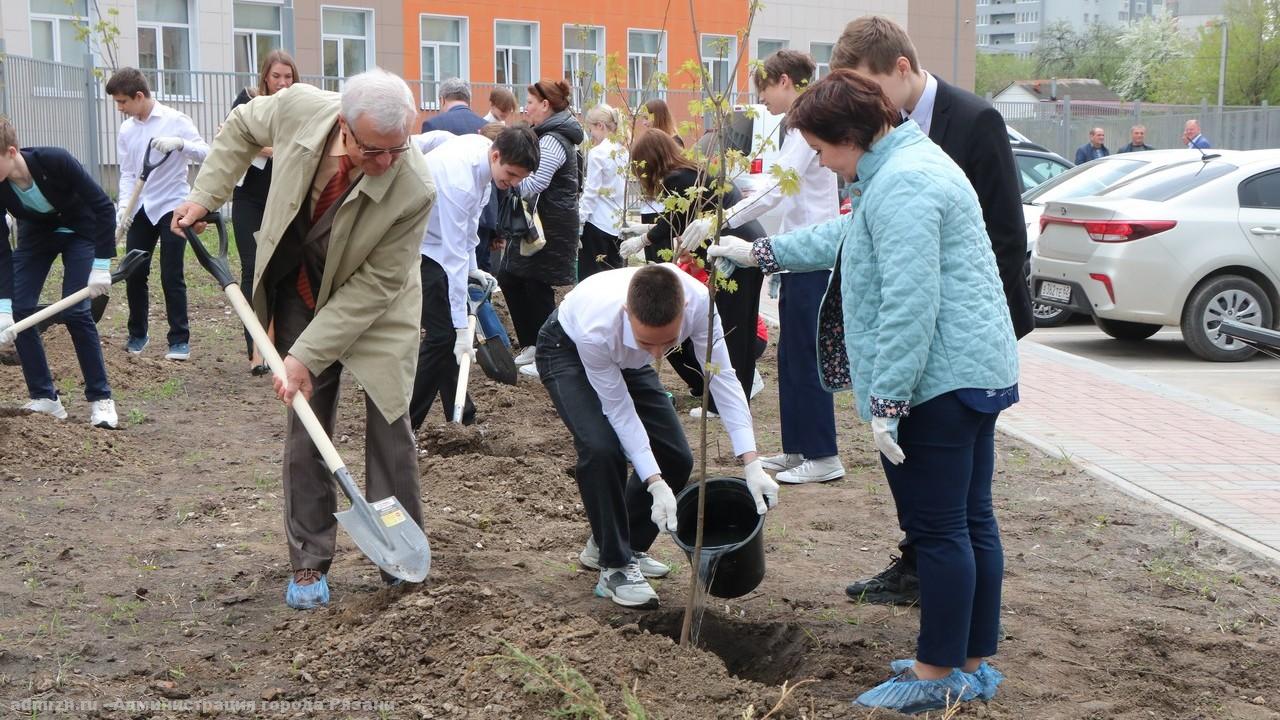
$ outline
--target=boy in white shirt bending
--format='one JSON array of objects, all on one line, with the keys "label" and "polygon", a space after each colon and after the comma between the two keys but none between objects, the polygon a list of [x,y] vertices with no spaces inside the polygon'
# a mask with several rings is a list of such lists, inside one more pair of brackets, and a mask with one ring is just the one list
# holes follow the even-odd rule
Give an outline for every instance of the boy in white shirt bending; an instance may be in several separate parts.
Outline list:
[{"label": "boy in white shirt bending", "polygon": [[[583,564],[600,572],[594,593],[625,607],[651,609],[658,607],[658,597],[645,578],[662,577],[671,569],[646,554],[660,531],[673,532],[677,529],[675,493],[685,486],[693,467],[692,453],[672,403],[651,363],[689,338],[702,358],[710,341],[715,372],[709,382],[736,454],[745,465],[745,479],[761,515],[777,501],[778,486],[768,476],[756,455],[752,420],[747,400],[731,366],[718,316],[708,329],[709,292],[704,285],[674,265],[667,263],[599,272],[577,284],[548,319],[538,334],[535,359],[540,377],[565,425],[572,434],[578,455],[575,475],[593,534],[579,557]],[[628,476],[628,460],[635,470]]]},{"label": "boy in white shirt bending", "polygon": [[[160,103],[152,95],[145,77],[138,69],[127,67],[114,73],[106,84],[106,91],[114,100],[118,110],[127,116],[120,129],[117,144],[120,172],[117,225],[129,227],[126,243],[127,250],[139,248],[155,255],[157,240],[160,246],[161,279],[169,328],[167,360],[187,360],[190,354],[186,288],[183,261],[187,239],[170,230],[171,213],[191,191],[186,177],[188,161],[202,162],[209,152],[209,147],[187,115]],[[129,310],[127,352],[139,355],[148,343],[149,281],[149,260],[126,281]],[[134,216],[126,217],[127,207],[149,151],[153,158],[170,151],[178,154],[157,166],[145,183]]]},{"label": "boy in white shirt bending", "polygon": [[[421,426],[437,394],[441,396],[447,421],[454,406],[459,364],[464,354],[472,354],[473,338],[467,329],[468,278],[496,287],[496,279],[476,266],[477,226],[492,184],[504,190],[517,184],[535,170],[539,161],[538,137],[528,125],[522,124],[502,130],[494,142],[479,134],[453,136],[434,148],[425,157],[436,191],[436,203],[431,212],[421,246],[421,279],[423,296],[421,318],[423,331],[410,406],[410,419],[414,430]],[[474,407],[468,397],[461,420],[467,425],[474,421]]]}]

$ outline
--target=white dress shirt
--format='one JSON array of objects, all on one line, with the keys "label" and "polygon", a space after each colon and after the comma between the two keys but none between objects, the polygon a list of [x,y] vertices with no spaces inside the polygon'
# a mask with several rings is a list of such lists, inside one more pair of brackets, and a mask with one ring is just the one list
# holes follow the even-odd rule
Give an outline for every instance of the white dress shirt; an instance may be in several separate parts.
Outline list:
[{"label": "white dress shirt", "polygon": [[[602,409],[620,441],[625,454],[642,480],[661,473],[650,446],[648,435],[638,415],[622,374],[623,369],[640,369],[653,362],[653,357],[638,346],[624,305],[631,277],[641,269],[636,267],[599,272],[580,282],[562,301],[558,310],[558,319],[567,336],[574,342],[590,383],[599,397]],[[671,263],[661,264],[680,278],[686,301],[678,343],[691,338],[698,358],[705,357],[708,338],[715,337],[711,361],[718,370],[710,379],[710,388],[736,455],[755,451],[752,419],[747,401],[729,358],[719,317],[715,316],[713,333],[708,333],[707,324],[710,296],[704,285]]]},{"label": "white dress shirt", "polygon": [[449,309],[453,328],[467,328],[467,295],[468,273],[473,266],[479,218],[488,198],[492,175],[489,159],[492,142],[478,133],[451,137],[424,156],[436,190],[436,202],[431,211],[420,249],[421,254],[440,264],[448,280]]},{"label": "white dress shirt", "polygon": [[792,128],[787,131],[780,153],[771,167],[780,167],[784,170],[794,170],[799,176],[799,191],[792,195],[784,195],[779,185],[775,183],[764,190],[741,200],[726,212],[726,224],[731,230],[758,218],[777,206],[783,208],[778,232],[785,232],[824,222],[839,216],[838,179],[834,172],[822,167],[816,152],[806,143],[799,130]]},{"label": "white dress shirt", "polygon": [[[120,169],[119,196],[122,207],[128,203],[143,168],[143,159],[153,138],[177,136],[183,139],[184,146],[165,162],[155,168],[143,188],[139,204],[153,225],[185,200],[190,191],[187,176],[188,161],[203,162],[209,151],[209,146],[201,137],[192,120],[185,114],[156,101],[146,120],[129,117],[122,123],[118,137],[117,146]],[[162,154],[151,149],[151,160],[158,161]]]},{"label": "white dress shirt", "polygon": [[588,222],[609,235],[618,236],[626,181],[626,172],[629,161],[627,150],[606,137],[588,153],[585,179],[579,215],[583,223]]},{"label": "white dress shirt", "polygon": [[410,143],[419,149],[423,154],[427,154],[447,141],[457,136],[456,134],[445,130],[432,130],[425,133],[415,134],[410,136]]},{"label": "white dress shirt", "polygon": [[938,85],[936,78],[926,71],[926,84],[921,96],[918,100],[914,109],[909,113],[903,113],[903,118],[915,120],[926,136],[929,134]]}]

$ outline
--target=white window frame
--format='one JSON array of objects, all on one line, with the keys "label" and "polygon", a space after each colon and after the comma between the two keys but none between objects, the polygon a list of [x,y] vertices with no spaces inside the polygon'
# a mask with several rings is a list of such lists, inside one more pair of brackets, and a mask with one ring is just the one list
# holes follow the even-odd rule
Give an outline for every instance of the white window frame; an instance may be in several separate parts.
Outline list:
[{"label": "white window frame", "polygon": [[[594,74],[590,84],[599,84],[602,89],[601,93],[603,97],[605,84],[605,67],[607,63],[606,48],[606,28],[602,25],[591,25],[571,23],[564,23],[562,27],[562,75],[571,88],[573,97],[570,102],[575,111],[584,109],[581,92],[586,83],[580,85],[577,76],[571,79],[569,64],[571,55],[575,65],[582,62],[581,58],[594,55]],[[593,30],[598,32],[597,46],[594,51],[569,49],[565,41],[570,30]],[[574,75],[580,70],[576,67]]]},{"label": "white window frame", "polygon": [[[237,36],[247,35],[249,39],[249,49],[251,53],[250,66],[245,72],[257,75],[261,69],[262,58],[258,56],[258,36],[270,36],[276,38],[275,49],[284,48],[284,8],[282,0],[232,0],[232,44],[233,66],[235,61]],[[254,28],[242,28],[234,26],[235,4],[264,6],[274,8],[279,12],[280,28],[274,31]]]},{"label": "white window frame", "polygon": [[[527,98],[527,86],[536,82],[541,79],[540,68],[540,22],[535,20],[500,18],[495,18],[493,22],[493,52],[495,53],[494,84],[509,87],[516,98],[518,105],[522,105]],[[530,49],[530,77],[527,82],[514,81],[511,77],[510,55],[507,56],[507,65],[503,68],[509,82],[503,83],[498,80],[498,65],[496,55],[499,50],[523,50]],[[508,24],[527,25],[532,28],[531,39],[531,47],[508,45],[497,45],[497,27],[499,23]]]},{"label": "white window frame", "polygon": [[[139,59],[141,55],[141,31],[145,28],[154,30],[156,37],[156,68],[138,68],[145,75],[149,72],[155,73],[155,83],[148,80],[154,96],[163,100],[198,100],[198,88],[194,76],[196,65],[197,38],[194,33],[194,19],[197,13],[195,3],[190,0],[182,0],[187,5],[187,20],[185,24],[171,22],[144,20],[139,16],[136,23],[137,37],[139,48]],[[165,28],[180,28],[186,30],[188,47],[187,68],[171,69],[164,67],[164,32]],[[188,92],[169,93],[164,86],[164,73],[182,70],[188,73],[187,81],[190,85]]]},{"label": "white window frame", "polygon": [[[830,58],[834,51],[834,43],[818,42],[811,42],[809,49],[810,56],[814,59],[815,65],[814,82],[820,79],[831,73],[830,62]],[[824,46],[830,49],[827,55],[827,62],[819,62],[815,50],[818,46]]]},{"label": "white window frame", "polygon": [[[88,24],[88,12],[84,18],[70,12],[63,14],[58,14],[31,10],[30,0],[28,0],[27,7],[29,14],[29,25],[39,22],[51,22],[53,26],[52,40],[54,53],[53,62],[83,66],[83,54],[75,59],[70,61],[62,56],[61,37],[61,23],[66,22],[73,24]],[[86,0],[86,11],[90,10]],[[73,9],[68,5],[68,11]],[[34,38],[34,31],[31,36]],[[34,57],[34,47],[32,53]]]},{"label": "white window frame", "polygon": [[[668,39],[666,31],[658,29],[627,27],[627,45],[626,49],[627,67],[628,103],[634,109],[642,103],[652,99],[666,99],[666,88],[657,86],[646,91],[644,78],[640,77],[643,73],[636,73],[640,82],[633,86],[632,80],[633,60],[653,57],[655,66],[654,73],[667,73]],[[656,53],[638,52],[632,52],[630,40],[632,32],[658,35],[658,49]]]},{"label": "white window frame", "polygon": [[[714,33],[700,33],[699,38],[699,57],[704,76],[704,83],[713,83],[715,74],[710,62],[723,63],[727,78],[727,85],[724,89],[726,97],[732,102],[736,95],[737,89],[737,77],[733,72],[738,50],[738,36]],[[724,39],[731,40],[727,53],[724,57],[703,55],[704,43],[709,40],[715,41]],[[721,89],[713,87],[713,92]]]},{"label": "white window frame", "polygon": [[322,82],[326,90],[339,90],[345,83],[345,79],[349,74],[343,66],[343,40],[356,39],[356,36],[331,33],[326,33],[324,29],[324,10],[360,12],[367,16],[364,39],[365,45],[365,71],[375,67],[376,16],[374,8],[323,4],[320,8],[319,28],[320,32],[320,50],[321,74],[324,74],[324,62],[325,42],[331,40],[338,42],[338,74],[335,84],[334,78],[326,77]]},{"label": "white window frame", "polygon": [[755,59],[762,61],[772,54],[773,50],[767,53],[762,51],[760,47],[762,43],[777,43],[781,46],[777,49],[789,49],[790,45],[789,40],[780,38],[756,38],[755,45],[756,50]]},{"label": "white window frame", "polygon": [[[429,48],[433,48],[436,55],[436,67],[438,72],[439,64],[439,48],[445,46],[457,46],[459,50],[459,78],[470,83],[469,49],[470,45],[469,39],[470,25],[468,16],[447,15],[436,13],[420,13],[418,19],[420,45],[418,55],[421,108],[425,110],[434,110],[439,108],[438,92],[429,91],[430,84],[434,84],[437,91],[440,82],[447,78],[439,77],[429,80],[422,62],[423,52]],[[423,38],[422,31],[423,21],[428,19],[449,20],[460,22],[459,43],[453,43],[442,41],[429,41]]]}]

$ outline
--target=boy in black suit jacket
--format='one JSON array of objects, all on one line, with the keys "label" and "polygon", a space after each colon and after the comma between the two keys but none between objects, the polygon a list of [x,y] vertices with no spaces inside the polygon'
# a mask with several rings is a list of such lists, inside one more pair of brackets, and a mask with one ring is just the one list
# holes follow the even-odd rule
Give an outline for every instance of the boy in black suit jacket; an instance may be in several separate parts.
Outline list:
[{"label": "boy in black suit jacket", "polygon": [[[908,118],[916,121],[926,133],[962,169],[977,193],[996,260],[1015,333],[1020,339],[1035,327],[1024,268],[1027,258],[1027,242],[1017,174],[1004,120],[997,110],[980,97],[944,82],[920,68],[912,41],[901,27],[885,17],[864,16],[848,24],[832,51],[831,69],[849,68],[877,81],[890,101]],[[910,605],[920,601],[914,549],[905,538],[898,546],[903,554],[878,575],[852,583],[845,589],[851,598],[869,602]]]},{"label": "boy in black suit jacket", "polygon": [[[16,250],[10,250],[8,225],[0,218],[0,348],[14,340],[31,400],[24,408],[64,420],[67,416],[50,372],[38,330],[33,328],[14,336],[5,328],[33,313],[53,262],[60,255],[64,270],[63,297],[88,286],[93,297],[107,293],[111,285],[110,260],[115,254],[115,212],[109,197],[67,150],[52,147],[18,149],[16,130],[6,118],[0,116],[0,214],[11,212],[17,220],[20,241]],[[117,420],[97,330],[87,299],[62,313],[85,380],[85,395],[91,406],[90,423],[97,427],[116,428]]]}]

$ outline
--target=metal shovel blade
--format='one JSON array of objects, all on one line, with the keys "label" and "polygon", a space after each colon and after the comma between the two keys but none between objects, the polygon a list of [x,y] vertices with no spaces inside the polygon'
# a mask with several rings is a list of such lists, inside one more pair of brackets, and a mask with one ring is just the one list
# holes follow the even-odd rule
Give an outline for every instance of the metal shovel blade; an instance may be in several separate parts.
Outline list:
[{"label": "metal shovel blade", "polygon": [[[428,575],[431,561],[429,543],[425,534],[395,496],[370,503],[358,494],[348,494],[352,504],[349,509],[335,513],[335,517],[363,553],[386,573],[409,582],[422,582]],[[353,484],[344,467],[334,475],[348,475],[338,478],[340,485]]]}]

